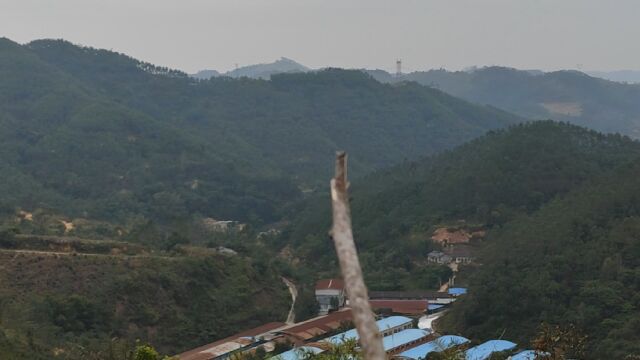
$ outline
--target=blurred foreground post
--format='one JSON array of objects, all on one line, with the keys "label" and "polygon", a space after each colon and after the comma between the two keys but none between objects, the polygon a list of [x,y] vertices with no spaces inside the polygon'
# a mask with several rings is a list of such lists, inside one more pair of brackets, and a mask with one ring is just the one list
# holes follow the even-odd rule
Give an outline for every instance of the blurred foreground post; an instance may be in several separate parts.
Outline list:
[{"label": "blurred foreground post", "polygon": [[358,332],[363,353],[365,360],[384,360],[386,356],[379,331],[370,307],[367,289],[364,282],[353,238],[347,189],[348,188],[347,175],[346,153],[338,152],[336,158],[335,176],[331,181],[331,194],[333,214],[333,224],[331,233],[339,260],[343,278],[345,282],[349,303],[353,313],[354,322]]}]

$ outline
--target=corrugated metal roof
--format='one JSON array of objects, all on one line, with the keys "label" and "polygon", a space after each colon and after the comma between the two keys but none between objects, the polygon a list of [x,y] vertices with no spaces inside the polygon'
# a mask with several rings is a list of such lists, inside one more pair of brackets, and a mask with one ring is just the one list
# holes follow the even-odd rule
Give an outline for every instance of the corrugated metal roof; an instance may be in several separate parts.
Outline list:
[{"label": "corrugated metal roof", "polygon": [[401,357],[412,359],[416,359],[423,358],[427,355],[432,352],[439,352],[447,349],[451,347],[463,344],[469,342],[468,339],[460,336],[450,335],[445,335],[435,340],[418,346],[403,352],[398,355]]},{"label": "corrugated metal roof", "polygon": [[[253,329],[247,330],[229,337],[217,341],[188,351],[178,355],[181,360],[204,360],[212,358],[214,353],[220,355],[220,352],[224,349],[230,349],[229,352],[253,342],[245,338],[251,338],[285,326],[285,323],[276,322],[272,322]],[[237,346],[237,344],[241,344],[243,346]]]},{"label": "corrugated metal roof", "polygon": [[430,335],[430,332],[424,330],[416,329],[407,329],[383,338],[383,346],[386,352],[396,348],[427,336]]},{"label": "corrugated metal roof", "polygon": [[504,340],[491,340],[486,342],[469,349],[466,353],[466,360],[484,360],[489,358],[493,352],[499,352],[513,349],[518,345],[512,342]]},{"label": "corrugated metal roof", "polygon": [[300,360],[304,358],[306,354],[311,353],[316,354],[322,352],[323,350],[319,348],[310,346],[303,346],[301,347],[295,348],[270,358],[270,360]]},{"label": "corrugated metal roof", "polygon": [[456,296],[462,295],[467,293],[467,289],[465,288],[449,288],[448,291],[449,294]]},{"label": "corrugated metal roof", "polygon": [[[412,319],[402,316],[392,316],[376,321],[379,330],[382,331],[404,325],[412,322]],[[330,342],[336,344],[340,344],[347,340],[353,339],[358,341],[359,337],[356,329],[352,329],[347,331],[330,337],[320,341],[326,342]]]},{"label": "corrugated metal roof", "polygon": [[282,330],[283,333],[296,336],[306,340],[313,337],[318,336],[335,329],[339,327],[342,322],[351,321],[352,319],[352,314],[351,309],[346,309],[330,313],[330,314],[312,319],[287,328]]},{"label": "corrugated metal roof", "polygon": [[533,350],[526,350],[512,356],[510,359],[513,360],[535,360],[536,358],[536,352]]}]

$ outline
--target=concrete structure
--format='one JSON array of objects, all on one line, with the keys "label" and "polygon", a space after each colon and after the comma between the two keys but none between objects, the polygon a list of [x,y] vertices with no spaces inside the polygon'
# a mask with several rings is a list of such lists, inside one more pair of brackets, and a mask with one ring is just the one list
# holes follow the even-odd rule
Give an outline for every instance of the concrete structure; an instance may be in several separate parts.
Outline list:
[{"label": "concrete structure", "polygon": [[332,310],[336,310],[344,306],[346,297],[344,282],[340,279],[324,279],[317,282],[315,288],[315,296],[320,308],[319,309],[319,314],[325,314]]},{"label": "concrete structure", "polygon": [[446,335],[421,345],[412,348],[403,352],[396,356],[395,358],[416,360],[424,358],[430,353],[443,351],[452,347],[458,346],[469,342],[469,340],[463,337],[452,335]]},{"label": "concrete structure", "polygon": [[518,345],[512,342],[504,340],[491,340],[471,348],[466,351],[465,355],[467,360],[485,360],[489,358],[494,352],[500,352],[505,351],[512,350]]}]

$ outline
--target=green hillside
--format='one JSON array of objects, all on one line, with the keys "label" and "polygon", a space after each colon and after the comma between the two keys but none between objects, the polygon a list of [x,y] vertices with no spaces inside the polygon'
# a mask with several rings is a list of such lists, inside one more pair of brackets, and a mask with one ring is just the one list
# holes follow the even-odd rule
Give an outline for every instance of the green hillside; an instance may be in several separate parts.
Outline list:
[{"label": "green hillside", "polygon": [[619,83],[592,77],[577,71],[559,71],[546,73],[539,71],[524,71],[500,67],[487,67],[468,71],[451,72],[444,70],[432,70],[424,72],[415,72],[396,77],[382,71],[371,71],[371,75],[384,82],[392,82],[413,81],[442,90],[452,95],[480,104],[488,104],[531,119],[551,119],[569,122],[604,132],[618,132],[636,138],[640,137],[640,85]]},{"label": "green hillside", "polygon": [[588,336],[587,359],[622,358],[631,354],[640,355],[640,237],[640,186],[637,180],[640,175],[640,162],[633,163],[576,189],[566,196],[555,200],[531,215],[510,223],[490,236],[489,246],[484,251],[483,264],[471,281],[469,295],[453,308],[442,325],[451,331],[460,331],[475,338],[488,338],[504,332],[504,337],[524,341],[532,337],[537,326],[542,322],[554,324],[574,324]]},{"label": "green hillside", "polygon": [[[64,252],[46,253],[33,250],[17,251],[5,248],[9,243],[8,234],[0,232],[0,359],[80,359],[85,352],[102,352],[105,359],[114,338],[132,345],[136,340],[152,344],[164,353],[178,353],[267,322],[285,320],[290,304],[289,293],[274,269],[264,261],[253,261],[242,256],[227,256],[217,255],[206,249],[195,249],[190,256],[173,253],[144,252],[134,255],[119,255],[97,252]],[[113,252],[119,250],[111,243],[100,242],[94,245],[98,250],[113,246]],[[90,251],[89,242],[84,248]]]},{"label": "green hillside", "polygon": [[[443,226],[470,226],[488,230],[489,240],[494,231],[536,211],[549,202],[594,179],[640,157],[640,144],[616,135],[604,135],[571,125],[546,121],[525,124],[494,132],[448,152],[416,162],[406,163],[352,182],[352,208],[354,232],[369,285],[376,289],[395,289],[419,286],[415,281],[425,286],[437,285],[438,276],[446,280],[445,273],[424,264],[427,253],[436,247],[429,240],[434,229]],[[330,212],[327,194],[299,212],[299,216],[283,239],[283,244],[295,244],[298,256],[322,269],[335,262],[331,243],[326,234],[330,224]]]},{"label": "green hillside", "polygon": [[0,43],[0,154],[2,175],[3,208],[51,208],[71,215],[122,221],[136,214],[159,220],[182,217],[195,213],[217,218],[263,223],[278,220],[284,205],[301,197],[301,192],[315,189],[330,172],[333,152],[343,147],[352,153],[353,169],[359,174],[454,146],[491,130],[520,120],[516,117],[494,109],[472,105],[436,90],[414,85],[400,86],[382,85],[360,72],[331,70],[310,74],[286,74],[275,76],[272,81],[222,78],[205,81],[195,80],[180,72],[154,66],[114,52],[76,46],[64,41],[44,40],[21,46],[4,38]]},{"label": "green hillside", "polygon": [[0,204],[5,211],[16,209],[52,208],[69,215],[123,221],[134,214],[159,219],[182,217],[198,212],[211,216],[244,220],[273,220],[282,204],[300,195],[294,183],[272,173],[260,172],[224,156],[215,146],[175,126],[119,102],[102,91],[45,62],[31,50],[3,39],[0,43],[0,75],[3,80],[0,86],[0,164],[2,179]]}]

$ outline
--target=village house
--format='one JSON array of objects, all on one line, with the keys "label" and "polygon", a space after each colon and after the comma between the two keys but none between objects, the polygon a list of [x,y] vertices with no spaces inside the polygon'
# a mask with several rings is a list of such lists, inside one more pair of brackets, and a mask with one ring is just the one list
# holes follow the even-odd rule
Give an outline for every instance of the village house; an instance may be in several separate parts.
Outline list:
[{"label": "village house", "polygon": [[315,296],[319,306],[319,314],[325,314],[332,310],[336,310],[344,306],[346,297],[345,286],[343,280],[339,279],[325,279],[317,281],[315,288]]},{"label": "village house", "polygon": [[458,245],[456,246],[449,247],[444,251],[446,255],[451,257],[455,263],[460,264],[468,264],[474,261],[473,250],[470,246]]},{"label": "village house", "polygon": [[427,261],[431,263],[444,264],[448,264],[453,261],[453,258],[443,252],[439,251],[431,251],[427,256]]}]

